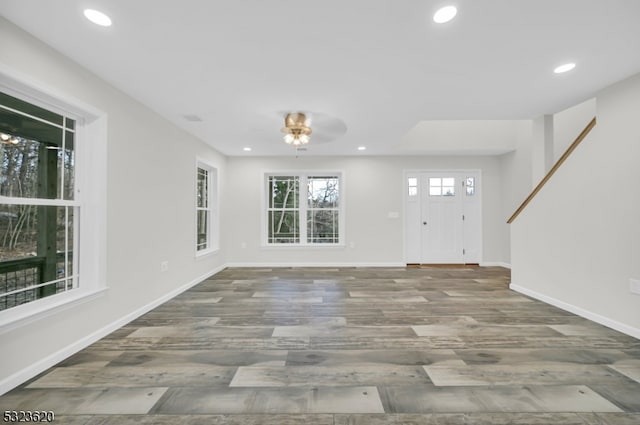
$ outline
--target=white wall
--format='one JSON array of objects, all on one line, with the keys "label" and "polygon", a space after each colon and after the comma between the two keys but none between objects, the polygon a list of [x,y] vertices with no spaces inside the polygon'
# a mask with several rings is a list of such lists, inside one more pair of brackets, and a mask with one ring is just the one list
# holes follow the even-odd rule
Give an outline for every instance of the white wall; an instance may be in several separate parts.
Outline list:
[{"label": "white wall", "polygon": [[553,137],[554,142],[553,153],[554,161],[557,161],[559,158],[574,141],[587,125],[596,115],[596,99],[592,98],[588,100],[558,113],[554,114]]},{"label": "white wall", "polygon": [[523,292],[640,338],[640,296],[631,294],[629,288],[629,278],[640,279],[640,192],[636,184],[640,179],[640,128],[637,123],[640,109],[640,73],[597,94],[597,125],[511,226],[512,271],[512,287]]},{"label": "white wall", "polygon": [[[229,263],[241,265],[278,264],[309,264],[391,265],[404,264],[403,241],[403,169],[480,169],[482,173],[483,195],[483,262],[504,263],[505,246],[507,227],[501,213],[500,161],[495,157],[324,157],[292,157],[280,158],[267,157],[253,158],[232,157],[228,159],[223,218],[224,226],[223,235]],[[265,172],[282,170],[322,170],[343,172],[346,208],[346,247],[299,248],[264,247],[261,239],[262,205]],[[395,219],[387,217],[389,212],[400,212],[400,218]]]},{"label": "white wall", "polygon": [[[153,112],[0,17],[0,66],[52,90],[93,106],[107,114],[107,214],[106,279],[109,288],[103,296],[2,334],[3,342],[0,346],[0,392],[8,385],[46,368],[69,352],[70,347],[77,349],[118,322],[184,285],[196,281],[225,263],[224,251],[196,260],[194,252],[195,236],[195,161],[198,156],[218,165],[221,184],[225,183],[226,159],[205,144],[177,128]],[[160,261],[169,261],[169,272],[160,273]]]},{"label": "white wall", "polygon": [[[506,221],[515,211],[542,179],[551,167],[596,115],[596,99],[593,98],[553,115],[551,123],[545,116],[530,120],[518,121],[516,141],[516,150],[500,156],[501,170],[503,176],[501,189],[503,208],[503,216]],[[506,249],[502,256],[508,264],[511,256],[510,247],[510,230],[506,234],[507,240],[502,244]],[[545,131],[550,131],[549,125],[553,128],[552,144],[545,143]]]},{"label": "white wall", "polygon": [[506,222],[530,193],[533,187],[532,182],[532,165],[533,121],[524,121],[519,124],[517,135],[517,150],[500,156],[501,178],[501,184],[500,188],[502,207],[500,215],[501,222],[507,227],[502,244],[504,251],[500,254],[506,263],[511,263],[510,236],[510,229]]}]

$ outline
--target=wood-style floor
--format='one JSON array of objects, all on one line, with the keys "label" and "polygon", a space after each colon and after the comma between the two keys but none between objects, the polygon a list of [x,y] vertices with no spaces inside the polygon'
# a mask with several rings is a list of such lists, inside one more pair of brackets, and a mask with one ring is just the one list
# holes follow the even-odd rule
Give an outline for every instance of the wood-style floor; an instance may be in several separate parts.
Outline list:
[{"label": "wood-style floor", "polygon": [[509,290],[509,271],[501,268],[299,268],[249,269],[227,269],[145,315],[0,398],[0,410],[53,410],[58,423],[105,425],[148,424],[321,425],[436,424],[554,424],[559,425],[640,424],[640,341]]}]

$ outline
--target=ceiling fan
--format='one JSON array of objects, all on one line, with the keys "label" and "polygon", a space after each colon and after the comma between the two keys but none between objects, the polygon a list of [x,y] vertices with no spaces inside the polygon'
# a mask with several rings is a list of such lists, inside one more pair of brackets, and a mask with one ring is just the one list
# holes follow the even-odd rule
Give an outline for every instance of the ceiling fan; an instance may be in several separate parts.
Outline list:
[{"label": "ceiling fan", "polygon": [[313,134],[313,143],[325,143],[330,142],[345,134],[347,130],[346,124],[341,120],[323,113],[313,112],[299,112],[281,112],[280,115],[284,117],[284,126],[281,130],[284,134],[284,141],[297,149],[309,143],[312,139],[311,135]]}]

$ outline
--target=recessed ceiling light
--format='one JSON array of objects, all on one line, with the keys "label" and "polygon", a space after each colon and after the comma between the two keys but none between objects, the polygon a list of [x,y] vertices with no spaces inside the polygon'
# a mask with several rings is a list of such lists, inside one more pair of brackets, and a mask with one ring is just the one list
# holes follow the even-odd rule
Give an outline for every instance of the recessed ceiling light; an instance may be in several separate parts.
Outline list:
[{"label": "recessed ceiling light", "polygon": [[558,66],[554,69],[554,73],[558,74],[567,72],[575,68],[576,64],[574,63],[569,63]]},{"label": "recessed ceiling light", "polygon": [[89,20],[94,23],[98,25],[107,27],[112,25],[112,21],[107,15],[102,12],[92,9],[84,9],[84,16]]},{"label": "recessed ceiling light", "polygon": [[457,8],[454,6],[446,6],[441,8],[434,14],[433,18],[434,22],[439,23],[445,23],[450,21],[456,16],[457,12]]},{"label": "recessed ceiling light", "polygon": [[360,151],[362,151],[366,150],[366,147],[364,146],[359,146],[357,149]]},{"label": "recessed ceiling light", "polygon": [[245,147],[244,146],[243,151],[249,152],[252,151],[252,148],[250,147]]}]

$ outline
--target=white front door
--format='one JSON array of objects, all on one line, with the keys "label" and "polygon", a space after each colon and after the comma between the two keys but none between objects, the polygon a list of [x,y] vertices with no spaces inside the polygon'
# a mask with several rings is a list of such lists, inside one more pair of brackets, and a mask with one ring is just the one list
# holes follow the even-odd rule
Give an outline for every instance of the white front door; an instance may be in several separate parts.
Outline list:
[{"label": "white front door", "polygon": [[481,257],[481,206],[479,188],[479,171],[426,171],[420,172],[406,173],[405,210],[405,225],[406,259],[407,263],[440,264],[480,263]]},{"label": "white front door", "polygon": [[422,186],[421,195],[422,226],[421,231],[422,246],[420,263],[463,263],[463,207],[458,175],[454,173],[424,173],[421,177]]}]

